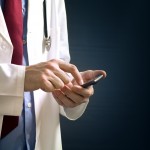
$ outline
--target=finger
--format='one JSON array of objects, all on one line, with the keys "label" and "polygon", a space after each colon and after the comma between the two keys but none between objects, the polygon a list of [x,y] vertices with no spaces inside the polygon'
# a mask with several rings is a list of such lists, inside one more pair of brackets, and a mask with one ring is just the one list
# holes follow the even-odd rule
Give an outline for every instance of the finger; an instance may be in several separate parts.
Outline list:
[{"label": "finger", "polygon": [[62,102],[64,107],[72,108],[78,105],[75,103],[65,95],[64,94],[62,91],[58,90],[54,92],[56,93],[55,94],[58,99],[58,100]]},{"label": "finger", "polygon": [[63,102],[60,100],[59,99],[57,96],[57,92],[56,94],[57,90],[56,90],[52,93],[55,99],[59,105],[64,106]]},{"label": "finger", "polygon": [[105,71],[103,70],[97,70],[93,71],[94,73],[94,75],[95,77],[101,74],[103,75],[103,77],[104,79],[107,75]]},{"label": "finger", "polygon": [[59,65],[60,69],[61,69],[72,74],[72,75],[78,84],[83,84],[83,80],[81,75],[79,71],[75,65],[67,63],[63,61],[59,61]]},{"label": "finger", "polygon": [[70,79],[66,72],[64,72],[61,68],[60,70],[59,62],[61,62],[61,60],[57,60],[53,59],[55,60],[51,60],[46,63],[46,67],[45,72],[47,75],[51,76],[52,73],[62,80],[63,83],[66,84],[70,82]]},{"label": "finger", "polygon": [[79,93],[77,93],[71,90],[69,87],[65,86],[60,90],[67,96],[67,97],[77,104],[81,104],[81,103],[85,102],[84,99],[84,97]]},{"label": "finger", "polygon": [[50,71],[52,70],[46,69],[43,75],[53,86],[55,89],[59,89],[63,88],[64,84],[62,80],[57,76],[53,73],[55,72]]},{"label": "finger", "polygon": [[40,77],[42,78],[41,81],[40,80],[42,87],[41,85],[41,89],[47,92],[51,92],[55,90],[56,89],[60,89],[64,87],[64,83],[61,81],[63,80],[61,80],[55,75],[51,72],[48,73],[48,72],[42,76]]},{"label": "finger", "polygon": [[76,93],[81,95],[82,97],[87,98],[88,98],[94,94],[94,90],[93,86],[89,86],[88,88],[84,88],[80,86],[76,85],[73,87],[72,86],[72,91]]},{"label": "finger", "polygon": [[64,87],[64,84],[62,80],[54,74],[51,74],[48,78],[48,79],[54,87],[56,89],[60,89]]},{"label": "finger", "polygon": [[43,79],[41,82],[41,89],[46,92],[51,92],[55,90],[55,88],[51,82],[46,79]]},{"label": "finger", "polygon": [[69,75],[65,72],[58,68],[56,68],[56,69],[53,73],[62,80],[64,84],[68,84],[70,81]]},{"label": "finger", "polygon": [[89,71],[82,72],[82,75],[85,82],[90,80],[93,79],[99,75],[103,75],[103,78],[107,77],[106,76],[106,72],[102,70],[87,70]]}]

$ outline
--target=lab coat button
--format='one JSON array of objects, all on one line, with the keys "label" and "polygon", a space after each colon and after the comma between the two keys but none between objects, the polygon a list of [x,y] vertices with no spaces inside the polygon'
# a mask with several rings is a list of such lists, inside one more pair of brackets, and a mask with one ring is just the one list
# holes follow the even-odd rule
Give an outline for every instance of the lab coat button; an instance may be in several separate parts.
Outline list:
[{"label": "lab coat button", "polygon": [[27,104],[28,109],[29,108],[31,108],[31,106],[32,106],[30,102]]},{"label": "lab coat button", "polygon": [[23,40],[23,45],[24,45],[28,42],[26,40]]}]

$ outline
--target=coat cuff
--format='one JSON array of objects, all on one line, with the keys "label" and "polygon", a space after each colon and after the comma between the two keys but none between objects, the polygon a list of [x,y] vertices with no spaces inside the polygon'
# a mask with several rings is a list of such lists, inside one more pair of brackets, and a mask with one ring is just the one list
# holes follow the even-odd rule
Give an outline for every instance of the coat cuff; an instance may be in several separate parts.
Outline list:
[{"label": "coat cuff", "polygon": [[89,102],[89,101],[88,99],[86,103],[84,103],[80,104],[80,105],[73,108],[65,108],[61,106],[61,110],[60,108],[61,111],[61,114],[68,118],[70,120],[75,120],[82,116],[85,111],[87,106]]},{"label": "coat cuff", "polygon": [[18,116],[21,114],[22,110],[23,101],[24,87],[25,69],[25,67],[23,66],[14,65],[10,64],[10,65],[5,64],[1,65],[3,64],[0,65],[1,72],[1,76],[3,80],[1,83],[2,83],[2,87],[0,89],[0,115],[7,115]]}]

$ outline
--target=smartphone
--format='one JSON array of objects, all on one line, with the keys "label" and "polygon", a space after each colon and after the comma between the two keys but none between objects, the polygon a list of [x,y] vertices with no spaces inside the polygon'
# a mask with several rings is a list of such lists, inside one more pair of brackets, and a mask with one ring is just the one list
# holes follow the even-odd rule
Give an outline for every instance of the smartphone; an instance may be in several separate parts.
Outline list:
[{"label": "smartphone", "polygon": [[97,81],[101,81],[99,80],[103,78],[103,75],[98,75],[97,77],[92,80],[91,80],[87,82],[82,85],[80,85],[84,88],[86,88],[97,83],[99,82]]}]

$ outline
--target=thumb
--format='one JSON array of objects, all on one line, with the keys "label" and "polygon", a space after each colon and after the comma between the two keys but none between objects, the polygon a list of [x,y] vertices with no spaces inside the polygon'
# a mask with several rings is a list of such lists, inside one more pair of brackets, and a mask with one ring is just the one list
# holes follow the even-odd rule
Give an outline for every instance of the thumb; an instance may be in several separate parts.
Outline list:
[{"label": "thumb", "polygon": [[103,80],[106,76],[106,72],[103,70],[87,70],[89,71],[82,72],[82,76],[85,83],[86,82],[93,79],[99,75],[103,75]]},{"label": "thumb", "polygon": [[103,70],[95,70],[93,71],[94,77],[95,77],[99,75],[103,75],[103,78],[106,78],[107,75],[105,71]]}]

